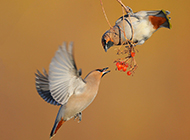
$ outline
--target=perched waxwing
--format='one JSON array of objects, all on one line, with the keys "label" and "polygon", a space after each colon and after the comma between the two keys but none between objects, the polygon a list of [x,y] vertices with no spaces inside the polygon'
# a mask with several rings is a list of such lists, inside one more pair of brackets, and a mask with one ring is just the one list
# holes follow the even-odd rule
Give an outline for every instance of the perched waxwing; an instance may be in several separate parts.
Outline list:
[{"label": "perched waxwing", "polygon": [[83,80],[81,77],[81,69],[77,70],[73,55],[73,43],[70,43],[67,48],[65,42],[58,50],[52,60],[49,67],[49,76],[44,68],[42,75],[37,69],[36,78],[36,88],[40,96],[47,102],[54,105],[60,105],[60,109],[59,109],[54,125],[50,134],[50,139],[54,135],[64,122],[74,117],[79,119],[80,122],[82,118],[82,112],[85,108],[91,104],[97,94],[101,78],[110,71],[106,70],[109,68],[98,69],[91,71]]},{"label": "perched waxwing", "polygon": [[[149,38],[150,38],[153,33],[157,30],[162,27],[168,28],[170,29],[171,28],[170,19],[171,18],[167,16],[171,13],[168,11],[161,10],[157,11],[140,11],[135,13],[131,12],[125,15],[120,17],[116,22],[114,26],[109,30],[104,33],[102,37],[102,44],[103,46],[105,51],[107,52],[108,49],[114,45],[122,45],[130,43],[131,42],[127,42],[126,38],[129,40],[134,40],[132,41],[136,44],[134,45],[141,45]],[[124,33],[125,31],[125,35]]]}]

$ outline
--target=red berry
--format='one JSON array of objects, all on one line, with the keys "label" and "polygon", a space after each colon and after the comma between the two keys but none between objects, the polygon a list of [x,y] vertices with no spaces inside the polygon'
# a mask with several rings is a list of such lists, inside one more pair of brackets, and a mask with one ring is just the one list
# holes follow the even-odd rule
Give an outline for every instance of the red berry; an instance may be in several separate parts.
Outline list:
[{"label": "red berry", "polygon": [[117,67],[119,71],[120,71],[123,67],[120,63]]},{"label": "red berry", "polygon": [[124,73],[127,69],[127,67],[125,65],[122,70],[123,70]]},{"label": "red berry", "polygon": [[135,52],[131,52],[131,57],[134,57],[135,56]]},{"label": "red berry", "polygon": [[120,62],[117,62],[116,64],[117,68],[119,64],[120,66]]},{"label": "red berry", "polygon": [[128,67],[130,65],[127,63],[125,63],[125,67]]},{"label": "red berry", "polygon": [[131,75],[132,74],[130,70],[129,72],[128,70],[127,75]]}]

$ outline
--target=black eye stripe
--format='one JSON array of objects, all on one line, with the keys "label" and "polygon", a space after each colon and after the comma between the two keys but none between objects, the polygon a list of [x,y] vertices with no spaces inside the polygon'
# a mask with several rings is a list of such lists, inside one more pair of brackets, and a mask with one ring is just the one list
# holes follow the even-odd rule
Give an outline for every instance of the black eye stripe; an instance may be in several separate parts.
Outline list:
[{"label": "black eye stripe", "polygon": [[96,69],[96,71],[102,72],[102,69]]}]

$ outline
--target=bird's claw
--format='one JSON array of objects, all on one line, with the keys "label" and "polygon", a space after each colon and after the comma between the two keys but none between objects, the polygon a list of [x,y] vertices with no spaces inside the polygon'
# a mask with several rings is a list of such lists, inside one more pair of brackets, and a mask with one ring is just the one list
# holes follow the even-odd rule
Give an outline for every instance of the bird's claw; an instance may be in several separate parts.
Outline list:
[{"label": "bird's claw", "polygon": [[74,121],[76,119],[78,119],[78,123],[81,122],[82,118],[82,112],[77,113],[74,117]]}]

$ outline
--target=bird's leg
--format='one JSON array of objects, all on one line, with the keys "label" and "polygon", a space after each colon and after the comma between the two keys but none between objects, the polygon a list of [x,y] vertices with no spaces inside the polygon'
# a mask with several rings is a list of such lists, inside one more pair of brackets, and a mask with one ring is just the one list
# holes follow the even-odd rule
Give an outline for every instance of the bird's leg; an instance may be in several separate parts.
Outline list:
[{"label": "bird's leg", "polygon": [[79,121],[77,122],[81,122],[82,118],[82,112],[80,112],[79,111],[78,116]]},{"label": "bird's leg", "polygon": [[82,112],[77,113],[74,117],[74,121],[77,117],[78,120],[78,123],[81,122],[82,118]]}]

